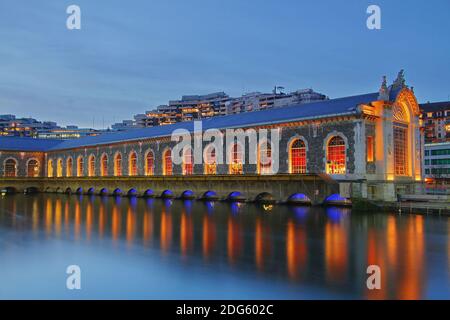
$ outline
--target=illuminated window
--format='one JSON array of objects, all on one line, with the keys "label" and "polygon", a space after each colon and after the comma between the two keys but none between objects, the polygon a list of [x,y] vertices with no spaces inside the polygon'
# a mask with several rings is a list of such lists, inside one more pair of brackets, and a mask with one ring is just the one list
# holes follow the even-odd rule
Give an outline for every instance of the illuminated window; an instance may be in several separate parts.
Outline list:
[{"label": "illuminated window", "polygon": [[104,154],[101,159],[101,176],[108,176],[108,156],[105,154]]},{"label": "illuminated window", "polygon": [[300,139],[297,139],[292,142],[290,149],[290,173],[297,174],[302,174],[306,173],[306,147],[304,141]]},{"label": "illuminated window", "polygon": [[192,175],[193,173],[193,162],[192,151],[190,147],[187,147],[183,152],[183,172],[182,170],[183,175]]},{"label": "illuminated window", "polygon": [[136,152],[131,152],[130,156],[129,157],[129,176],[135,176],[138,174],[137,157]]},{"label": "illuminated window", "polygon": [[346,150],[345,141],[340,136],[336,136],[331,138],[327,146],[327,174],[346,174]]},{"label": "illuminated window", "polygon": [[271,174],[273,173],[272,168],[272,153],[271,146],[270,142],[266,141],[259,145],[258,162],[258,172],[261,174]]},{"label": "illuminated window", "polygon": [[374,160],[374,140],[372,136],[368,136],[367,139],[367,162],[373,162]]},{"label": "illuminated window", "polygon": [[68,158],[67,160],[66,167],[66,176],[68,177],[72,177],[73,173],[73,162],[72,158]]},{"label": "illuminated window", "polygon": [[243,174],[243,156],[242,147],[238,144],[236,143],[232,146],[230,158],[229,173],[232,174],[236,175]]},{"label": "illuminated window", "polygon": [[48,160],[47,165],[47,176],[49,177],[53,177],[54,174],[53,169],[53,162],[52,160]]},{"label": "illuminated window", "polygon": [[145,166],[145,172],[147,176],[153,175],[154,173],[154,155],[152,150],[148,151],[146,155]]},{"label": "illuminated window", "polygon": [[16,177],[17,173],[17,161],[14,159],[9,159],[5,161],[4,166],[4,173],[5,177]]},{"label": "illuminated window", "polygon": [[114,175],[117,176],[122,176],[122,157],[121,153],[117,153],[114,159]]},{"label": "illuminated window", "polygon": [[79,156],[77,160],[77,175],[78,177],[82,177],[84,174],[84,161],[83,156]]},{"label": "illuminated window", "polygon": [[394,154],[395,174],[402,176],[408,175],[408,168],[407,145],[407,128],[396,126],[394,126]]},{"label": "illuminated window", "polygon": [[173,171],[172,170],[172,161],[171,150],[169,149],[165,151],[163,155],[163,175],[167,175],[168,176],[172,175]]},{"label": "illuminated window", "polygon": [[37,160],[33,159],[32,159],[28,161],[27,168],[27,176],[30,177],[38,177],[39,175],[39,164]]},{"label": "illuminated window", "polygon": [[62,159],[58,159],[57,162],[57,171],[56,173],[57,177],[62,177],[63,175],[63,161]]},{"label": "illuminated window", "polygon": [[88,171],[88,176],[91,177],[95,176],[95,156],[91,155],[89,158]]},{"label": "illuminated window", "polygon": [[217,170],[217,167],[216,152],[215,148],[212,144],[205,149],[205,163],[204,170],[205,174],[216,174]]}]

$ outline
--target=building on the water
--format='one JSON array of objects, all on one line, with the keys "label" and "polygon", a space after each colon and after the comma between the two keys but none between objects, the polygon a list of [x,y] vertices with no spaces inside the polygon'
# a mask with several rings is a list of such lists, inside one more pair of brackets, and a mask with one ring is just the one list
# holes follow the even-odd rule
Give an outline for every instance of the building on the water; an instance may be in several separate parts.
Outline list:
[{"label": "building on the water", "polygon": [[[173,163],[172,150],[176,142],[171,141],[171,135],[176,128],[194,132],[194,122],[185,122],[64,141],[21,138],[0,138],[0,175],[10,180],[31,177],[45,177],[45,181],[57,181],[67,179],[93,179],[97,177],[115,177],[118,184],[125,177],[148,178],[149,184],[158,177],[177,176],[223,176],[244,178],[248,176],[253,179],[259,175],[301,176],[314,174],[339,183],[342,196],[394,201],[398,193],[415,193],[422,180],[423,137],[421,132],[420,111],[413,90],[406,86],[402,71],[388,88],[385,77],[379,91],[365,94],[274,109],[211,118],[202,120],[203,130],[216,129],[223,131],[230,128],[251,129],[278,129],[280,136],[279,145],[275,148],[270,141],[258,147],[258,160],[255,165],[248,162],[248,143],[244,145],[228,140],[221,150],[215,150],[206,142],[202,142],[203,154],[207,161],[203,164],[192,164],[192,149],[186,148],[183,154],[183,164]],[[262,155],[270,159],[275,151],[279,151],[278,171],[273,173],[271,162],[260,163]],[[222,163],[216,162],[218,154],[224,154],[229,161]],[[198,179],[188,182],[194,185]]]}]

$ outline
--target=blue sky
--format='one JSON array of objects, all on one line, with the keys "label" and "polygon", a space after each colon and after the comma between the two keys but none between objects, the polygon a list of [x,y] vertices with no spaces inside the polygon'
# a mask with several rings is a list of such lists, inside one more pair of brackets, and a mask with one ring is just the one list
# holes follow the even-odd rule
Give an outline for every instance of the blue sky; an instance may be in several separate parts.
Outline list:
[{"label": "blue sky", "polygon": [[[91,127],[94,119],[96,128],[126,119],[186,94],[203,94],[222,90],[233,96],[252,91],[270,91],[275,84],[285,86],[287,91],[311,87],[330,96],[331,98],[376,91],[384,74],[391,82],[400,69],[404,68],[408,84],[414,86],[419,102],[449,100],[450,90],[450,0],[412,1],[317,0],[313,1],[287,0],[141,0],[126,1],[112,0],[31,1],[19,0],[1,0],[0,5],[0,114],[10,113],[55,121],[63,125],[72,124]],[[382,30],[373,31],[366,29],[366,10],[369,4],[378,4],[382,11]],[[82,13],[82,29],[71,31],[66,28],[66,8],[72,4],[80,5]]]}]

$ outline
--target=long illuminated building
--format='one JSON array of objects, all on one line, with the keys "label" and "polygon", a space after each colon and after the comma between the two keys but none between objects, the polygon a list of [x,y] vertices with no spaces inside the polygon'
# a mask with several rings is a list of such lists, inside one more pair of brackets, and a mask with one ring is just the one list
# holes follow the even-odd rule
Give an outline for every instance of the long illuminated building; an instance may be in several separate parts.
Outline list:
[{"label": "long illuminated building", "polygon": [[[202,143],[203,153],[208,160],[205,164],[191,164],[192,149],[185,149],[182,164],[173,164],[172,149],[176,143],[170,140],[174,129],[185,129],[193,133],[195,122],[183,122],[171,125],[153,127],[64,141],[0,137],[0,174],[5,177],[46,177],[50,178],[75,177],[148,176],[150,181],[152,176],[229,175],[324,174],[339,182],[343,194],[349,195],[357,191],[362,198],[386,200],[395,200],[396,194],[405,192],[413,193],[422,179],[421,159],[423,152],[423,137],[421,132],[420,111],[413,91],[406,84],[401,71],[396,80],[388,88],[385,78],[378,92],[274,109],[211,118],[202,120],[203,130],[238,128],[247,129],[278,128],[281,136],[279,147],[279,171],[273,172],[270,163],[247,164],[248,145],[223,145],[222,153],[230,160],[226,163],[215,163],[218,152],[207,143]],[[266,157],[272,157],[271,143],[265,143],[265,147],[260,146],[258,160],[263,152]]]}]

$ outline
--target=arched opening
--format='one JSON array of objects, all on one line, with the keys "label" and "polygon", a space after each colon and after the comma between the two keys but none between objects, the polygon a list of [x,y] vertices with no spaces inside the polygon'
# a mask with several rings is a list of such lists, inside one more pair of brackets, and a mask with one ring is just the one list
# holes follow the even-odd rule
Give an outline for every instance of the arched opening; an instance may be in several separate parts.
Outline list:
[{"label": "arched opening", "polygon": [[138,191],[134,188],[130,189],[127,193],[127,196],[130,197],[137,197],[138,193]]},{"label": "arched opening", "polygon": [[192,149],[189,147],[188,147],[183,150],[183,156],[182,171],[183,175],[192,175],[193,173],[193,162]]},{"label": "arched opening", "polygon": [[36,159],[32,159],[28,161],[27,166],[27,176],[30,177],[38,177],[39,175],[40,168],[39,167],[39,163]]},{"label": "arched opening", "polygon": [[400,176],[409,176],[409,167],[408,144],[409,140],[408,137],[409,117],[407,112],[400,104],[395,104],[393,108],[393,116],[394,120],[393,125],[394,149],[394,169],[395,175]]},{"label": "arched opening", "polygon": [[62,159],[58,159],[57,162],[57,171],[56,173],[57,177],[62,177],[63,175],[63,161]]},{"label": "arched opening", "polygon": [[273,174],[272,152],[272,147],[270,141],[266,140],[259,144],[258,149],[258,173],[261,174]]},{"label": "arched opening", "polygon": [[164,190],[161,195],[161,198],[169,199],[174,197],[174,193],[170,190]]},{"label": "arched opening", "polygon": [[95,193],[95,188],[92,187],[88,189],[87,194],[90,195],[94,195]]},{"label": "arched opening", "polygon": [[191,190],[186,190],[181,194],[181,198],[184,199],[191,200],[195,199],[195,193]]},{"label": "arched opening", "polygon": [[163,175],[169,176],[173,174],[172,161],[171,151],[172,150],[168,149],[163,153]]},{"label": "arched opening", "polygon": [[77,175],[78,177],[82,177],[84,174],[84,161],[83,156],[79,156],[77,159]]},{"label": "arched opening", "polygon": [[203,200],[211,201],[218,200],[219,198],[216,192],[212,190],[209,190],[205,192],[202,197]]},{"label": "arched opening", "polygon": [[258,194],[256,198],[255,197],[255,202],[262,203],[267,203],[271,204],[276,202],[272,194],[271,194],[267,192],[263,192],[263,193]]},{"label": "arched opening", "polygon": [[327,205],[344,206],[351,206],[352,203],[351,200],[343,197],[339,194],[333,194],[325,198],[327,199],[325,199],[324,203]]},{"label": "arched opening", "polygon": [[243,152],[242,147],[239,143],[234,143],[231,149],[230,160],[229,169],[229,173],[235,175],[239,175],[243,174]]},{"label": "arched opening", "polygon": [[117,153],[115,156],[114,161],[114,176],[122,176],[122,157],[121,153]]},{"label": "arched opening", "polygon": [[108,176],[108,156],[105,154],[103,154],[101,158],[101,165],[100,163],[101,169],[101,176],[104,177]]},{"label": "arched opening", "polygon": [[94,177],[96,175],[95,172],[95,163],[96,159],[94,155],[90,155],[88,161],[88,176],[90,177]]},{"label": "arched opening", "polygon": [[106,188],[102,188],[99,193],[100,196],[107,196],[108,194],[108,189]]},{"label": "arched opening", "polygon": [[138,173],[137,154],[134,151],[129,154],[129,158],[128,169],[129,176],[137,176],[138,174]]},{"label": "arched opening", "polygon": [[235,202],[244,202],[246,200],[242,193],[237,191],[233,191],[235,192],[232,192],[228,195],[226,200],[228,201]]},{"label": "arched opening", "polygon": [[287,199],[287,203],[293,205],[302,205],[311,204],[311,202],[310,198],[306,195],[302,193],[294,193]]},{"label": "arched opening", "polygon": [[113,192],[113,196],[121,196],[122,194],[122,190],[120,188],[116,188]]},{"label": "arched opening", "polygon": [[81,187],[77,188],[76,193],[76,194],[81,195],[83,193],[83,189],[84,188]]},{"label": "arched opening", "polygon": [[14,187],[7,187],[1,190],[1,192],[5,194],[14,194],[18,193],[18,190]]},{"label": "arched opening", "polygon": [[143,196],[149,198],[154,197],[154,191],[152,189],[148,189],[144,192]]},{"label": "arched opening", "polygon": [[53,177],[54,175],[53,160],[49,159],[51,160],[48,160],[47,165],[47,176],[49,177]]},{"label": "arched opening", "polygon": [[69,186],[67,189],[66,187],[65,193],[70,195],[71,193],[72,195],[72,190]]},{"label": "arched opening", "polygon": [[25,189],[25,194],[35,194],[39,193],[39,189],[36,187],[29,187]]},{"label": "arched opening", "polygon": [[68,177],[72,177],[73,175],[73,161],[71,157],[70,156],[67,160],[66,167],[66,176]]},{"label": "arched opening", "polygon": [[17,175],[17,162],[15,159],[9,158],[11,159],[7,159],[4,163],[4,176],[7,177],[16,177]]},{"label": "arched opening", "polygon": [[154,156],[153,151],[149,150],[146,154],[145,159],[145,174],[148,176],[150,176],[154,174]]},{"label": "arched opening", "polygon": [[295,139],[291,144],[289,150],[289,172],[293,174],[302,174],[306,173],[306,146],[304,141],[300,139]]},{"label": "arched opening", "polygon": [[208,145],[205,149],[204,156],[205,161],[204,168],[204,173],[208,175],[215,175],[217,172],[217,166],[216,151],[214,145],[210,144],[212,145]]},{"label": "arched opening", "polygon": [[333,136],[329,141],[327,145],[327,163],[326,172],[329,174],[346,174],[346,146],[345,142],[343,138],[339,136]]}]

